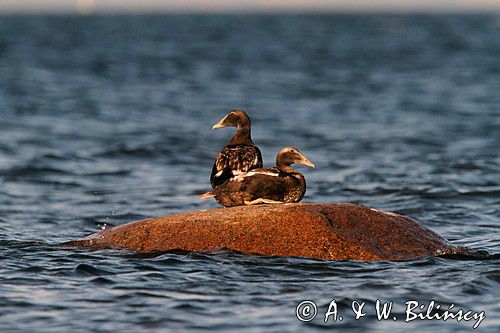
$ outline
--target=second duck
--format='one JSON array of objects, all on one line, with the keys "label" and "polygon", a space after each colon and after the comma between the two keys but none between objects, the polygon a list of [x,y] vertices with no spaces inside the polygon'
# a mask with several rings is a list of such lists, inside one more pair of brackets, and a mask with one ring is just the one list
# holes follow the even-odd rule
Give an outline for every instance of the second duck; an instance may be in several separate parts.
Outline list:
[{"label": "second duck", "polygon": [[265,169],[255,169],[245,173],[240,174],[226,182],[212,191],[199,196],[202,199],[207,199],[213,197],[222,205],[228,207],[244,205],[250,205],[266,203],[290,203],[299,202],[305,194],[306,190],[306,184],[304,176],[294,170],[291,166],[293,164],[303,164],[313,168],[315,167],[296,147],[286,147],[281,150],[277,156],[276,161],[276,167]]}]

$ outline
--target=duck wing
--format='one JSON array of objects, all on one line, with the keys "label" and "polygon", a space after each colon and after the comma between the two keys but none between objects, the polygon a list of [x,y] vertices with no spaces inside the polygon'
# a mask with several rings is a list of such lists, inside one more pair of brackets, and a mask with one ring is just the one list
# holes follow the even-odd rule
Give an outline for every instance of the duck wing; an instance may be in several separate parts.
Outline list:
[{"label": "duck wing", "polygon": [[253,169],[262,167],[262,156],[260,151],[257,146],[243,145],[237,146],[227,146],[219,153],[213,166],[210,181],[214,189],[235,176]]},{"label": "duck wing", "polygon": [[251,200],[262,199],[267,199],[277,201],[284,201],[284,198],[287,191],[287,185],[284,177],[281,176],[279,170],[272,168],[274,169],[256,169],[246,173],[237,176],[230,182],[240,182],[239,191],[246,193]]}]

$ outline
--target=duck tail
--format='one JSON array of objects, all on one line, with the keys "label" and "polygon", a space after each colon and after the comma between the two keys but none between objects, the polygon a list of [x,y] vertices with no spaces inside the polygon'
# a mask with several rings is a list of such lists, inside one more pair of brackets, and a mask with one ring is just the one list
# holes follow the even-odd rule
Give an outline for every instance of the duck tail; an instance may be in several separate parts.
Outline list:
[{"label": "duck tail", "polygon": [[201,200],[205,200],[215,196],[215,193],[213,192],[207,192],[203,194],[198,196],[198,198],[203,199]]}]

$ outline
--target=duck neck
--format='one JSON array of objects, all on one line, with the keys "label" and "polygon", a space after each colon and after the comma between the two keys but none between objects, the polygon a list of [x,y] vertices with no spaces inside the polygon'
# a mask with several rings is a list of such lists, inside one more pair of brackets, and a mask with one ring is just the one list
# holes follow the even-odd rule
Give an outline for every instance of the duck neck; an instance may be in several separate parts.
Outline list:
[{"label": "duck neck", "polygon": [[294,173],[295,171],[291,166],[290,164],[286,164],[281,162],[277,162],[277,168],[281,171],[287,173]]},{"label": "duck neck", "polygon": [[231,140],[230,139],[229,145],[253,144],[251,137],[251,131],[249,126],[242,126],[238,125],[236,134],[235,134]]}]

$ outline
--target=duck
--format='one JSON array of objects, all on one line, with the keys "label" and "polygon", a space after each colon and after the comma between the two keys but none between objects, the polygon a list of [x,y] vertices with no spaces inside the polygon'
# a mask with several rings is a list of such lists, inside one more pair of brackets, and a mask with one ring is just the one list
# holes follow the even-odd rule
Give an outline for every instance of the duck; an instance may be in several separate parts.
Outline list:
[{"label": "duck", "polygon": [[221,205],[227,207],[262,204],[294,203],[301,201],[306,192],[306,184],[305,177],[300,173],[295,171],[291,165],[294,164],[302,164],[314,168],[316,166],[295,147],[284,147],[278,154],[276,160],[276,166],[272,168],[259,168],[237,175],[214,190],[200,195],[199,198],[204,200],[213,197]]},{"label": "duck", "polygon": [[232,178],[242,173],[255,169],[263,167],[262,155],[259,149],[254,143],[251,138],[251,123],[250,119],[244,110],[232,110],[222,119],[211,128],[214,129],[226,127],[236,127],[237,131],[227,145],[221,150],[216,159],[213,166],[210,178],[210,182],[213,190]]}]

